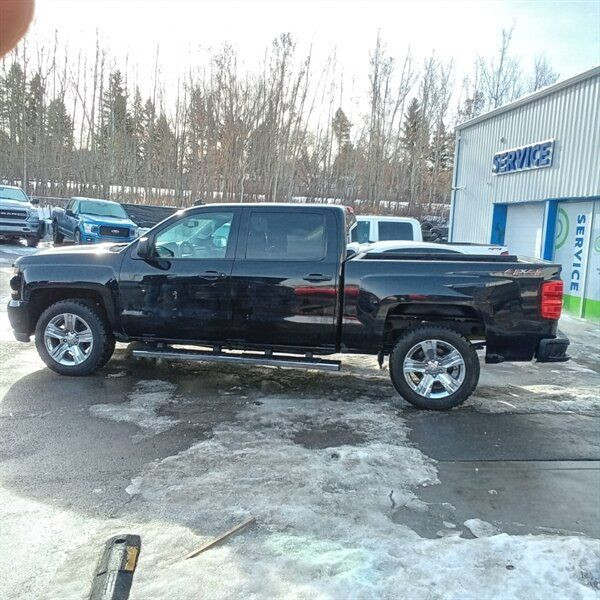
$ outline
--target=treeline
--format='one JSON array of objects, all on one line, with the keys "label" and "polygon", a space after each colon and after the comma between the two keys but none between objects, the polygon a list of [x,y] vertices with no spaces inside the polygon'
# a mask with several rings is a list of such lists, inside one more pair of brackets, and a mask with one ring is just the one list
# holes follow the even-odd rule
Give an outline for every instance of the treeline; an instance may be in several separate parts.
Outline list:
[{"label": "treeline", "polygon": [[454,142],[451,129],[456,120],[464,120],[556,80],[557,76],[543,58],[537,58],[531,78],[526,77],[509,51],[510,32],[503,32],[501,47],[492,61],[477,60],[473,75],[465,79],[458,103],[452,62],[443,62],[433,55],[418,66],[408,55],[401,63],[388,55],[380,38],[369,56],[369,75],[363,99],[344,96],[344,78],[336,70],[334,59],[316,69],[312,55],[300,56],[290,35],[282,35],[270,45],[263,64],[252,73],[239,68],[237,54],[228,46],[214,54],[203,72],[189,71],[173,92],[160,75],[157,61],[154,80],[143,92],[97,43],[94,57],[73,56],[56,41],[52,52],[31,52],[27,40],[10,56],[4,59],[0,73],[0,181],[27,182],[27,192],[51,196],[89,195],[129,201],[187,205],[195,201],[285,201],[295,197],[314,199],[334,198],[349,204],[360,203],[360,210],[404,214],[443,213],[449,203]]}]

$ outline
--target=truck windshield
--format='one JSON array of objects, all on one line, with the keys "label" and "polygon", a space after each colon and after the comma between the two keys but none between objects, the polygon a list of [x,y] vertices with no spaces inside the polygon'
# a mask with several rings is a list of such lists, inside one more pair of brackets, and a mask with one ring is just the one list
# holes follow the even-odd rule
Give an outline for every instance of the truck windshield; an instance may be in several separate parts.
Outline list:
[{"label": "truck windshield", "polygon": [[128,217],[124,209],[118,204],[110,202],[88,201],[80,201],[79,213],[94,216],[122,218],[126,219]]},{"label": "truck windshield", "polygon": [[0,186],[0,199],[16,200],[22,202],[28,202],[29,200],[27,196],[23,190],[16,188],[12,188]]}]

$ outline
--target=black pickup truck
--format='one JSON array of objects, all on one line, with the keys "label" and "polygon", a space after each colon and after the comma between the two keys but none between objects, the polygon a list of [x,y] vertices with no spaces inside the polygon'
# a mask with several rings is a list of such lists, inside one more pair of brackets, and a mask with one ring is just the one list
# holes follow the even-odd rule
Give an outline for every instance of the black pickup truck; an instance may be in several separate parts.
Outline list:
[{"label": "black pickup truck", "polygon": [[353,216],[343,207],[294,204],[214,204],[177,212],[132,243],[53,249],[16,260],[8,313],[17,340],[28,341],[33,333],[40,356],[51,369],[63,375],[85,375],[102,367],[111,357],[116,342],[140,341],[133,355],[178,360],[222,361],[339,370],[340,362],[321,357],[339,352],[377,355],[380,365],[388,355],[392,382],[400,394],[410,402],[422,408],[445,409],[457,406],[471,394],[478,381],[480,364],[476,350],[485,348],[485,361],[565,361],[568,340],[556,336],[562,301],[560,266],[542,261],[530,262],[513,256],[353,254],[345,246]]}]

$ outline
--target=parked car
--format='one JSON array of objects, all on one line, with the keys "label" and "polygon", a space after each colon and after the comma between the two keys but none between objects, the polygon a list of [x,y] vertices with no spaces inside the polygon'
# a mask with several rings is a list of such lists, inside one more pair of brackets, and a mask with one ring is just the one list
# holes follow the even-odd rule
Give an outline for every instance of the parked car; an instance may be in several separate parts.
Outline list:
[{"label": "parked car", "polygon": [[424,255],[439,254],[453,254],[458,253],[463,254],[486,255],[509,255],[507,247],[501,245],[469,244],[452,243],[446,244],[427,242],[397,241],[386,241],[369,244],[362,244],[352,243],[348,244],[348,248],[357,252],[366,252],[372,254],[382,253],[386,254],[409,253],[420,253]]},{"label": "parked car", "polygon": [[102,242],[128,242],[138,237],[138,229],[136,224],[132,221],[119,203],[107,200],[76,197],[70,199],[65,209],[55,208],[51,214],[54,244],[59,245],[66,239],[71,240],[76,244],[92,244]]},{"label": "parked car", "polygon": [[[519,260],[513,256],[483,256],[460,254],[437,254],[425,259],[421,253],[394,255],[368,253],[346,258],[347,214],[341,206],[274,204],[214,204],[180,211],[153,228],[146,236],[130,243],[87,248],[50,249],[16,260],[8,313],[16,339],[27,342],[33,334],[39,354],[51,369],[63,375],[83,375],[96,371],[110,359],[116,342],[141,341],[142,347],[133,350],[133,356],[181,360],[246,363],[339,370],[340,362],[318,357],[339,352],[377,355],[380,364],[388,357],[393,385],[405,399],[422,408],[446,409],[459,405],[472,393],[478,381],[480,365],[476,350],[485,348],[486,362],[516,361],[565,362],[568,339],[556,337],[563,296],[559,265],[548,262]],[[189,349],[190,344],[210,349]]]},{"label": "parked car", "polygon": [[34,205],[37,201],[28,197],[24,190],[16,186],[0,185],[0,238],[12,240],[25,239],[28,247],[37,247],[43,234],[42,224],[39,218],[38,210]]},{"label": "parked car", "polygon": [[356,218],[357,225],[351,230],[351,242],[364,243],[371,243],[379,241],[396,240],[406,240],[423,241],[421,226],[417,219],[405,217],[394,217],[357,215]]}]

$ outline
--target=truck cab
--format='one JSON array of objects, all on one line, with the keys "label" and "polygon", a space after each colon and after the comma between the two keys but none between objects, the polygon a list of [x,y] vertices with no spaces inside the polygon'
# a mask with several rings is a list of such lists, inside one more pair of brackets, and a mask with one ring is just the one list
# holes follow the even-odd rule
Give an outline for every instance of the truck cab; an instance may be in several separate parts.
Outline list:
[{"label": "truck cab", "polygon": [[351,242],[355,242],[359,244],[372,243],[382,241],[396,240],[415,241],[423,241],[421,225],[417,219],[406,217],[397,217],[362,215],[356,215],[356,225],[351,233]]}]

